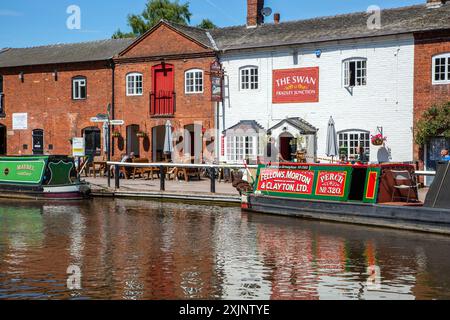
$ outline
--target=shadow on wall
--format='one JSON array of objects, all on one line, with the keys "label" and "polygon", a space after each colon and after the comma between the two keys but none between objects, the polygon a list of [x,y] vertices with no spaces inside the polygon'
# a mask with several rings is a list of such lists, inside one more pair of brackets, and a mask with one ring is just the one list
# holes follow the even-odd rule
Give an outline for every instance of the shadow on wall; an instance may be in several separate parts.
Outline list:
[{"label": "shadow on wall", "polygon": [[390,152],[387,148],[383,146],[378,150],[377,157],[378,162],[382,163],[389,162],[390,162],[391,156],[390,157]]}]

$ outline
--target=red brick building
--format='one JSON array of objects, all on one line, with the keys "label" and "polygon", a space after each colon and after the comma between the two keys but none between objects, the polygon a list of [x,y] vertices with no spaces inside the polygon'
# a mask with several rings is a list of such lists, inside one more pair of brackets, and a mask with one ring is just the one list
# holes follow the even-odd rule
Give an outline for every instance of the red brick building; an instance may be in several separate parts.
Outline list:
[{"label": "red brick building", "polygon": [[[415,67],[414,90],[414,121],[416,124],[424,112],[433,105],[450,101],[450,29],[438,32],[424,32],[415,34]],[[414,155],[416,160],[420,162],[421,167],[428,169],[435,169],[435,161],[439,159],[441,149],[450,146],[450,141],[442,137],[432,137],[426,146],[421,146],[415,145]]]},{"label": "red brick building", "polygon": [[[165,159],[163,155],[167,120],[180,137],[175,138],[180,147],[179,153],[197,154],[197,161],[201,156],[203,131],[215,128],[215,105],[211,100],[211,81],[209,73],[211,65],[217,59],[213,44],[205,30],[183,26],[162,21],[115,57],[115,95],[114,114],[115,118],[125,120],[126,126],[114,129],[121,134],[115,142],[115,153],[135,152],[139,156],[159,161]],[[144,137],[136,137],[138,132],[145,133]]]},{"label": "red brick building", "polygon": [[138,156],[160,161],[163,157],[167,121],[176,135],[176,142],[182,146],[178,151],[183,157],[186,153],[197,154],[198,161],[204,153],[205,145],[202,141],[206,131],[215,127],[215,104],[211,100],[211,84],[209,72],[212,63],[217,60],[213,41],[206,30],[172,24],[162,21],[138,39],[110,40],[96,42],[6,50],[0,54],[0,88],[2,104],[0,110],[0,154],[71,154],[71,138],[85,136],[87,153],[99,156],[104,150],[104,136],[101,124],[94,124],[89,120],[99,114],[105,114],[109,104],[113,118],[125,120],[125,126],[113,128],[115,133],[112,142],[114,159],[120,158],[122,154],[133,152]]},{"label": "red brick building", "polygon": [[71,138],[86,135],[86,146],[92,153],[101,147],[100,136],[101,126],[90,122],[90,118],[100,113],[106,113],[107,105],[112,102],[112,79],[111,58],[118,52],[130,44],[132,40],[107,40],[87,43],[70,44],[7,50],[0,54],[0,69],[2,100],[0,119],[0,154],[14,155],[19,154],[71,154]]}]

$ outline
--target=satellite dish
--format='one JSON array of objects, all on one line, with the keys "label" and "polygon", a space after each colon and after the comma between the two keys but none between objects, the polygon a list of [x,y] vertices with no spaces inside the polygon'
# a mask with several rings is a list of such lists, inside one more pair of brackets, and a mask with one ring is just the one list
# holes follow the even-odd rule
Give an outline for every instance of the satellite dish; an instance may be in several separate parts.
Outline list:
[{"label": "satellite dish", "polygon": [[267,17],[271,15],[272,13],[272,9],[270,7],[266,7],[262,9],[261,12],[264,17]]}]

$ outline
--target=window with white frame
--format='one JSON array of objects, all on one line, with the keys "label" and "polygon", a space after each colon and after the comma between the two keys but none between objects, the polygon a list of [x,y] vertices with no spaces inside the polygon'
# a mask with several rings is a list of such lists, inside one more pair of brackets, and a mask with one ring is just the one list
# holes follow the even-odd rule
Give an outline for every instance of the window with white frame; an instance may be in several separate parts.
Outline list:
[{"label": "window with white frame", "polygon": [[436,84],[449,84],[450,82],[450,53],[445,53],[447,54],[443,54],[436,56],[433,57],[433,83]]},{"label": "window with white frame", "polygon": [[227,136],[227,158],[228,162],[241,162],[247,159],[255,161],[257,160],[258,152],[258,136]]},{"label": "window with white frame", "polygon": [[352,59],[348,59],[343,62],[344,72],[344,86],[346,87],[365,86],[367,83],[367,59],[363,58],[356,58]]},{"label": "window with white frame", "polygon": [[258,67],[254,66],[249,66],[240,69],[240,89],[243,90],[258,90],[259,88],[259,72]]},{"label": "window with white frame", "polygon": [[138,96],[143,95],[143,75],[140,73],[131,73],[126,76],[126,78],[127,96]]},{"label": "window with white frame", "polygon": [[357,159],[359,155],[358,149],[360,146],[364,148],[365,153],[369,159],[370,151],[370,133],[366,131],[360,130],[352,130],[350,131],[343,131],[338,133],[339,140],[340,154],[344,150],[348,160],[349,159]]},{"label": "window with white frame", "polygon": [[72,79],[72,96],[74,100],[79,100],[86,99],[87,97],[87,81],[85,77],[76,77]]},{"label": "window with white frame", "polygon": [[191,93],[203,93],[204,87],[203,71],[198,69],[193,69],[195,70],[190,70],[185,73],[185,92],[190,94]]}]

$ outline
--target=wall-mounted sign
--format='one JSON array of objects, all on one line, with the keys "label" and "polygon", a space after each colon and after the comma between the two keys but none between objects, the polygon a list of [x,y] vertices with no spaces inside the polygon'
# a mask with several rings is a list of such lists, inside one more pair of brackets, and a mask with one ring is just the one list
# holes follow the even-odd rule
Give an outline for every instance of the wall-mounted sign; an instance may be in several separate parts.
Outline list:
[{"label": "wall-mounted sign", "polygon": [[217,76],[211,76],[212,90],[212,96],[211,100],[217,102],[223,101],[222,100],[222,78]]},{"label": "wall-mounted sign", "polygon": [[211,96],[211,101],[219,102],[222,101],[222,88],[223,70],[222,66],[219,61],[216,60],[211,64],[210,68],[211,80],[211,89],[212,87]]},{"label": "wall-mounted sign", "polygon": [[28,114],[26,113],[13,113],[12,116],[13,130],[27,130],[28,128]]},{"label": "wall-mounted sign", "polygon": [[313,67],[309,68],[302,68],[278,70],[273,70],[273,103],[296,103],[319,102],[319,67]]},{"label": "wall-mounted sign", "polygon": [[72,141],[72,153],[74,157],[84,157],[85,155],[85,138],[83,137],[74,137]]}]

